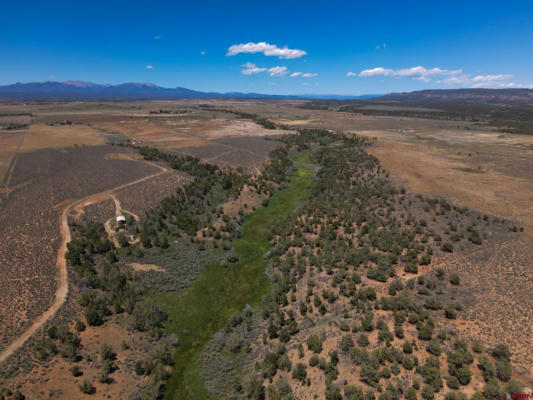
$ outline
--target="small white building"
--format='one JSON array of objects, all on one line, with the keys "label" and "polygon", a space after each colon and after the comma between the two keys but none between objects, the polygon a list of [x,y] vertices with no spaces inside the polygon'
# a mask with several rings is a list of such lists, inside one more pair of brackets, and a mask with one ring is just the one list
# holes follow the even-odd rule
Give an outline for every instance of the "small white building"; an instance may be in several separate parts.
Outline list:
[{"label": "small white building", "polygon": [[120,215],[116,217],[116,222],[118,223],[122,223],[120,222],[125,223],[126,221],[126,220],[125,216],[121,215]]}]

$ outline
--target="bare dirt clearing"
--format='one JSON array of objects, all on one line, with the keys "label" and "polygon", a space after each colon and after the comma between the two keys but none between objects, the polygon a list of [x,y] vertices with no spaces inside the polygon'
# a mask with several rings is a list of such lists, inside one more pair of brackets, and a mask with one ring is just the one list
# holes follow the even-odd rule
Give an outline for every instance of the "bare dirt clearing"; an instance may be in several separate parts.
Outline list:
[{"label": "bare dirt clearing", "polygon": [[164,271],[164,269],[157,265],[153,264],[132,263],[128,265],[134,270],[143,272],[150,271],[156,271],[160,272]]}]

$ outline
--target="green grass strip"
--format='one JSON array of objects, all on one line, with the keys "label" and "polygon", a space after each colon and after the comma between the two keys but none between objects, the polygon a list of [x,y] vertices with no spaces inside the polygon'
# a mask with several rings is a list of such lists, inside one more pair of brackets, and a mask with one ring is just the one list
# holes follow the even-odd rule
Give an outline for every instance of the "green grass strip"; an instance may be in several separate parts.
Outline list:
[{"label": "green grass strip", "polygon": [[302,154],[295,159],[296,171],[292,174],[286,187],[276,192],[270,199],[268,206],[253,213],[245,220],[242,226],[243,236],[232,243],[240,261],[225,268],[218,265],[213,265],[206,268],[189,289],[175,293],[159,293],[154,296],[169,316],[166,326],[168,332],[177,334],[181,342],[177,348],[173,373],[167,384],[166,399],[207,399],[211,398],[205,390],[200,374],[197,361],[203,347],[215,332],[222,328],[233,313],[238,310],[242,310],[247,303],[254,307],[260,304],[262,296],[268,291],[270,282],[265,273],[265,265],[264,254],[271,248],[267,236],[274,226],[283,223],[299,204],[309,196],[309,187],[318,167],[310,161],[308,154]]}]

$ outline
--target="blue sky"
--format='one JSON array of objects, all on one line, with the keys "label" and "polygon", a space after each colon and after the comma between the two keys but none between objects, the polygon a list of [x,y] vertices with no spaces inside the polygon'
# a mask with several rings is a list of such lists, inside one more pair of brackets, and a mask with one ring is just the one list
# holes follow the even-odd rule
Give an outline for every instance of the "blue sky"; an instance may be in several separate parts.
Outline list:
[{"label": "blue sky", "polygon": [[364,1],[270,1],[266,2],[238,1],[116,1],[82,0],[3,2],[0,29],[0,84],[52,80],[77,80],[101,83],[150,82],[167,87],[179,86],[206,91],[234,91],[291,94],[312,93],[347,94],[382,93],[430,88],[480,87],[513,87],[533,85],[533,2],[517,0],[505,1]]}]

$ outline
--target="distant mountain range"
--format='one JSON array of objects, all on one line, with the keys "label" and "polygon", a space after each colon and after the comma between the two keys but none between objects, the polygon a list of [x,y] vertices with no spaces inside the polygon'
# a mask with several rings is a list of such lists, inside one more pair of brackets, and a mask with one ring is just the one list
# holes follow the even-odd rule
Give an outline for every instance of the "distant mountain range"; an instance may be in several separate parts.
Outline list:
[{"label": "distant mountain range", "polygon": [[448,102],[471,103],[504,104],[533,104],[533,89],[443,89],[441,90],[427,90],[402,93],[393,93],[380,97],[374,100],[399,101],[429,101]]},{"label": "distant mountain range", "polygon": [[379,101],[423,101],[501,104],[533,104],[533,89],[448,89],[428,90],[400,93],[358,95],[360,96],[320,94],[282,95],[275,95],[256,93],[229,92],[225,93],[197,91],[181,87],[171,88],[166,88],[150,83],[127,83],[115,85],[78,81],[67,81],[63,82],[45,81],[47,82],[17,83],[0,87],[0,99],[7,100],[110,100],[115,99],[138,100],[210,99],[237,98],[280,99],[313,99],[336,100],[358,100],[373,99]]},{"label": "distant mountain range", "polygon": [[340,95],[269,95],[265,94],[232,92],[227,93],[207,92],[197,91],[181,87],[171,88],[164,88],[151,83],[128,83],[113,85],[79,81],[72,81],[58,82],[48,81],[46,82],[20,83],[4,86],[0,86],[0,99],[17,100],[107,100],[115,99],[144,100],[203,99],[226,98],[235,98],[294,99],[298,98],[346,100],[367,99],[382,96],[378,95],[346,96]]}]

